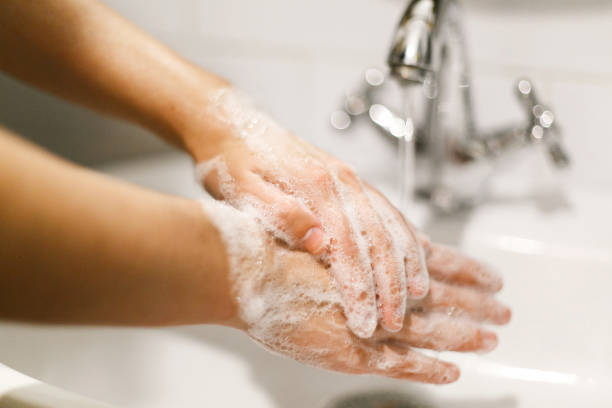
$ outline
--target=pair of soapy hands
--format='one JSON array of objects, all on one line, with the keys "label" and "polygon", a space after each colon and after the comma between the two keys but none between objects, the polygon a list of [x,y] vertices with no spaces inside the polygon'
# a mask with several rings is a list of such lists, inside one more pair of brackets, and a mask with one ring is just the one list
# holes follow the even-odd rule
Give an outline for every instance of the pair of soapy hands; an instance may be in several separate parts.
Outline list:
[{"label": "pair of soapy hands", "polygon": [[[343,372],[368,373],[435,383],[453,382],[459,375],[454,365],[424,356],[411,348],[464,351],[489,351],[498,344],[495,334],[482,328],[480,322],[504,324],[510,320],[510,310],[492,298],[502,285],[501,279],[486,267],[452,249],[430,243],[381,194],[361,180],[349,166],[297,138],[255,108],[243,97],[230,89],[223,89],[211,99],[209,114],[219,120],[231,135],[197,167],[197,173],[209,193],[251,217],[277,240],[268,240],[267,259],[276,259],[265,264],[265,278],[257,285],[262,292],[276,293],[278,304],[270,315],[278,314],[278,307],[286,307],[285,322],[269,322],[265,331],[251,320],[245,329],[257,340],[269,348],[303,362]],[[287,299],[282,293],[304,293],[310,287],[325,291],[331,289],[340,296],[338,302],[300,296]]]}]

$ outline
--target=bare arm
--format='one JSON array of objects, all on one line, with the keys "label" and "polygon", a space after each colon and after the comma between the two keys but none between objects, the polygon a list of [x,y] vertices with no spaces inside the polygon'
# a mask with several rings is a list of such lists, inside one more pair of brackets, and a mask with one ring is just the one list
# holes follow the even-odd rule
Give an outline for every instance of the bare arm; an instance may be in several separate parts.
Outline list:
[{"label": "bare arm", "polygon": [[230,296],[225,251],[219,236],[197,202],[163,195],[123,183],[61,161],[0,129],[0,318],[53,322],[123,325],[160,325],[202,323],[228,323],[236,313]]},{"label": "bare arm", "polygon": [[378,322],[391,331],[398,331],[403,325],[404,306],[409,298],[422,298],[428,291],[428,278],[422,251],[412,231],[387,225],[392,220],[390,208],[375,208],[361,180],[348,166],[308,145],[256,109],[231,89],[227,82],[189,63],[109,9],[95,0],[3,0],[0,4],[0,69],[26,82],[97,110],[116,115],[145,126],[190,153],[194,160],[203,164],[200,168],[201,181],[210,193],[244,211],[250,212],[263,222],[267,230],[294,248],[304,249],[331,264],[331,271],[341,292],[350,327],[362,337],[370,337]]},{"label": "bare arm", "polygon": [[209,93],[220,87],[228,85],[226,81],[194,66],[99,2],[88,0],[5,0],[0,3],[0,69],[28,83],[99,111],[119,116],[148,128],[175,145],[191,150],[188,127],[198,126],[198,140],[205,133],[213,143],[215,134],[206,132],[205,121],[200,119]]},{"label": "bare arm", "polygon": [[[197,163],[202,183],[212,195],[261,221],[266,230],[293,248],[306,250],[330,266],[329,270],[341,295],[348,326],[360,337],[369,338],[379,324],[390,332],[396,332],[403,327],[406,304],[423,298],[429,291],[429,277],[424,249],[413,229],[391,205],[369,189],[350,167],[302,141],[257,109],[223,80],[189,63],[95,0],[1,0],[0,5],[0,69],[24,81],[100,111],[117,115],[151,129],[172,143],[188,151]],[[68,173],[59,173],[61,187],[71,184]],[[49,177],[43,172],[31,177]]]}]

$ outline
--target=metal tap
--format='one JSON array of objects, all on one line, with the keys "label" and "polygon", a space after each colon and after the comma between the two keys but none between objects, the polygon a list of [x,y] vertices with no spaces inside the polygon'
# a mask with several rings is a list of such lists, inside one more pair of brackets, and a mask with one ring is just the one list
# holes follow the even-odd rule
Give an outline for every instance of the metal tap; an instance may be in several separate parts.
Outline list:
[{"label": "metal tap", "polygon": [[[348,128],[352,120],[365,114],[386,135],[396,140],[403,140],[410,135],[415,150],[416,168],[407,170],[415,172],[415,193],[430,200],[437,208],[449,211],[473,205],[483,199],[483,188],[467,189],[453,181],[453,174],[463,172],[465,168],[499,157],[512,150],[530,145],[545,145],[554,166],[565,167],[570,163],[561,140],[561,133],[552,110],[537,99],[532,82],[524,78],[517,80],[515,87],[517,96],[526,114],[524,123],[483,132],[477,127],[472,99],[472,84],[459,2],[455,0],[411,0],[396,30],[387,62],[388,70],[372,68],[366,71],[366,80],[357,91],[346,96],[343,109],[332,114],[332,125],[339,129]],[[388,107],[379,99],[383,88],[391,82],[405,90],[418,88],[422,96],[419,103],[422,113],[416,117],[408,117]],[[461,121],[453,121],[452,125],[445,124],[445,117],[453,101],[458,105],[455,110],[461,117]],[[489,175],[483,174],[480,180],[471,180],[472,186],[483,185]]]}]

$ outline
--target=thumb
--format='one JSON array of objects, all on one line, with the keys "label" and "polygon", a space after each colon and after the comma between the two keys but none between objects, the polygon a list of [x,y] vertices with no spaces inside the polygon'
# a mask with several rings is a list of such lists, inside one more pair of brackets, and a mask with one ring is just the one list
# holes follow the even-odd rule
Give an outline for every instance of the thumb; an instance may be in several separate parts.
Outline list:
[{"label": "thumb", "polygon": [[236,207],[254,214],[265,228],[292,247],[302,249],[312,254],[319,254],[325,247],[325,235],[319,218],[301,202],[296,198],[286,194],[254,173],[248,172],[236,180],[236,198],[225,198]]}]

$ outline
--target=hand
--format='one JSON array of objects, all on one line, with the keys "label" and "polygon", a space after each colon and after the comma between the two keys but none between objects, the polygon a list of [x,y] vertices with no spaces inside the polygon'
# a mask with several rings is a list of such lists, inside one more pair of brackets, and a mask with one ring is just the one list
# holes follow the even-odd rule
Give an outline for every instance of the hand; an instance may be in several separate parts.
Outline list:
[{"label": "hand", "polygon": [[481,327],[481,323],[506,324],[510,318],[510,310],[494,299],[494,293],[501,288],[501,279],[475,261],[452,249],[426,242],[428,264],[432,278],[430,290],[426,297],[409,305],[404,325],[400,331],[393,333],[378,328],[369,339],[358,338],[349,329],[334,282],[322,265],[306,253],[287,249],[265,234],[252,218],[226,205],[209,200],[203,204],[211,219],[215,219],[227,245],[234,296],[238,303],[239,315],[232,325],[243,330],[267,349],[307,364],[345,373],[372,374],[431,383],[451,383],[459,377],[457,366],[421,354],[413,348],[439,350],[488,352],[498,344],[496,334]]},{"label": "hand", "polygon": [[350,167],[300,140],[258,111],[246,100],[229,89],[223,89],[213,98],[207,111],[207,116],[218,123],[216,132],[230,134],[220,143],[207,143],[195,157],[201,162],[198,166],[198,175],[212,196],[254,216],[270,232],[293,248],[305,249],[329,266],[340,294],[349,326],[358,337],[369,338],[377,327],[379,316],[382,327],[389,332],[397,332],[402,328],[407,300],[423,298],[428,290],[428,276],[422,248],[413,229],[391,205],[374,190],[366,186]]}]

